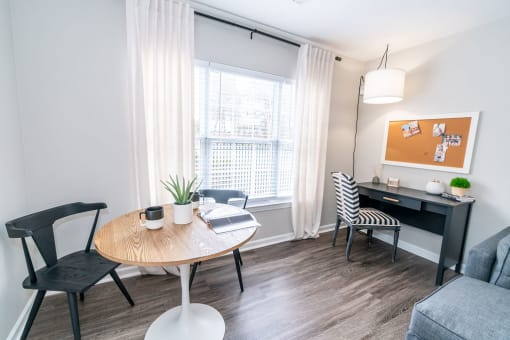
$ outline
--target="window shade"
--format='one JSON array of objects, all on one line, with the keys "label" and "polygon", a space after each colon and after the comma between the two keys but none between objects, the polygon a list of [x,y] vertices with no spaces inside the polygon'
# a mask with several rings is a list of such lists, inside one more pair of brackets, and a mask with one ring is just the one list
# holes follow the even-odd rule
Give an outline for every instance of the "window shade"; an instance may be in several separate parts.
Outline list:
[{"label": "window shade", "polygon": [[196,172],[203,181],[202,188],[231,189],[241,190],[249,194],[251,198],[265,198],[291,195],[292,178],[292,128],[293,82],[287,79],[275,76],[221,65],[205,64],[198,64],[195,69],[196,147]]}]

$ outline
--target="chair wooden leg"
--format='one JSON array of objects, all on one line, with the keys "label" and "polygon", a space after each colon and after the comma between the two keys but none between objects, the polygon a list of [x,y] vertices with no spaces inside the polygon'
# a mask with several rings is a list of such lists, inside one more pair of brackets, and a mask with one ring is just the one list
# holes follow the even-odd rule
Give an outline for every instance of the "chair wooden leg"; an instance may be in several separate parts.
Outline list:
[{"label": "chair wooden leg", "polygon": [[341,221],[338,217],[337,220],[333,236],[332,241],[332,246],[336,246],[336,240],[337,236]]},{"label": "chair wooden leg", "polygon": [[74,340],[78,340],[81,339],[80,330],[79,316],[78,311],[76,294],[75,293],[67,292],[67,296],[70,314],[73,332]]},{"label": "chair wooden leg", "polygon": [[347,245],[346,250],[346,255],[347,261],[350,261],[350,258],[349,258],[355,233],[356,228],[352,226],[350,226],[349,229],[349,236]]},{"label": "chair wooden leg", "polygon": [[34,302],[27,320],[22,334],[20,338],[22,340],[28,339],[27,338],[27,337],[35,319],[43,300],[45,295],[46,291],[42,290],[39,290],[36,295]]},{"label": "chair wooden leg", "polygon": [[399,232],[399,228],[395,229],[394,236],[393,251],[392,258],[392,262],[395,263],[396,259],[397,252],[398,246]]},{"label": "chair wooden leg", "polygon": [[237,273],[239,283],[241,291],[242,292],[244,291],[244,287],[243,284],[241,271],[239,257],[239,250],[237,249],[232,252],[234,252],[234,256]]},{"label": "chair wooden leg", "polygon": [[127,300],[131,306],[134,306],[134,302],[131,297],[129,293],[122,282],[118,276],[118,275],[115,270],[109,271],[112,278]]},{"label": "chair wooden leg", "polygon": [[200,263],[201,262],[197,262],[193,263],[192,271],[191,272],[189,282],[189,288],[190,290],[193,282],[194,277],[196,273],[197,268]]},{"label": "chair wooden leg", "polygon": [[350,236],[350,232],[351,228],[348,226],[347,227],[346,236],[346,240],[344,241],[348,242]]}]

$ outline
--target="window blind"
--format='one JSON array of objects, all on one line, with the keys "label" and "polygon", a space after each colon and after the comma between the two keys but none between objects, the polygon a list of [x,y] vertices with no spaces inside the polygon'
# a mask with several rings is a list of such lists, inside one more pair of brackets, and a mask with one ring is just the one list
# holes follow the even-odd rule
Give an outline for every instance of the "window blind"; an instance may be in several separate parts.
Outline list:
[{"label": "window blind", "polygon": [[196,148],[196,173],[203,181],[202,188],[231,189],[241,190],[249,194],[251,198],[264,198],[290,196],[292,189],[292,115],[294,86],[292,80],[262,73],[219,65],[199,63],[195,68]]}]

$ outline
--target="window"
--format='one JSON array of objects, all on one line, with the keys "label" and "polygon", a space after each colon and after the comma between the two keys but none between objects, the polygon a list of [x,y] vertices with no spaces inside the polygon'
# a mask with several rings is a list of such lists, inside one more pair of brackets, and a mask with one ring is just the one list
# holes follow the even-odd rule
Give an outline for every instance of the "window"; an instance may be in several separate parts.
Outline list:
[{"label": "window", "polygon": [[293,84],[291,80],[272,75],[219,65],[200,63],[195,67],[196,147],[196,173],[203,181],[202,188],[214,188],[242,190],[252,198],[286,197],[291,195],[292,187],[292,130]]}]

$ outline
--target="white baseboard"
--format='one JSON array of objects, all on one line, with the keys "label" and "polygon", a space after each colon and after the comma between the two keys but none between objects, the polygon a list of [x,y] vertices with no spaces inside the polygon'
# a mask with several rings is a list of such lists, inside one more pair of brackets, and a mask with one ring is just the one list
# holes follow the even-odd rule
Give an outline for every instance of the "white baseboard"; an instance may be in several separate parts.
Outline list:
[{"label": "white baseboard", "polygon": [[[399,240],[398,244],[398,248],[419,256],[435,263],[439,263],[439,255],[435,253],[420,247],[414,244],[405,241]],[[374,229],[373,237],[391,245],[393,244],[393,235],[382,233]],[[327,231],[334,230],[334,225],[332,224],[328,230],[324,230]],[[347,227],[342,223],[340,230]],[[361,230],[362,233],[366,233],[366,230]],[[328,227],[327,225],[323,227]],[[462,269],[464,266],[462,264]]]},{"label": "white baseboard", "polygon": [[21,335],[27,319],[31,308],[35,299],[37,292],[38,291],[34,291],[29,298],[26,304],[17,319],[11,330],[7,336],[7,340],[17,340],[21,338]]},{"label": "white baseboard", "polygon": [[[466,265],[467,264],[463,263],[461,264],[460,273],[463,274],[465,273]],[[451,268],[449,269],[453,269],[455,268]]]},{"label": "white baseboard", "polygon": [[[243,251],[260,248],[283,242],[294,240],[294,233],[287,233],[255,240],[250,242],[241,248]],[[438,254],[437,254],[408,242],[400,240],[397,247],[436,263],[440,262]],[[393,236],[375,231],[374,230],[373,237],[389,244],[393,244]],[[336,224],[330,224],[326,225],[320,226],[319,233],[325,233],[334,230]],[[340,229],[347,228],[342,223]]]},{"label": "white baseboard", "polygon": [[[271,245],[280,243],[290,241],[294,239],[294,233],[290,232],[291,233],[287,233],[273,236],[259,239],[251,241],[241,248],[244,251],[265,247]],[[330,232],[328,231],[334,230],[335,224],[324,225],[319,227],[319,233]]]},{"label": "white baseboard", "polygon": [[[409,252],[424,258],[435,263],[439,263],[439,255],[423,248],[419,247],[414,244],[402,240],[398,240],[398,248],[402,249]],[[376,231],[373,232],[373,237],[378,239],[384,242],[393,245],[393,235],[383,233]]]},{"label": "white baseboard", "polygon": [[[414,244],[405,241],[399,240],[398,244],[398,248],[402,249],[411,253],[419,256],[435,263],[439,263],[439,254],[430,251],[423,248],[419,247]],[[378,239],[384,242],[389,244],[393,244],[393,236],[391,235],[374,231],[373,237]],[[461,265],[460,273],[464,274],[465,269],[465,265],[463,262]],[[448,269],[454,270],[456,266],[452,266]]]},{"label": "white baseboard", "polygon": [[[124,265],[120,265],[116,270],[116,271],[120,278],[127,278],[141,275],[141,273],[138,267],[134,266]],[[111,276],[108,275],[98,282],[97,284],[100,284],[113,281],[111,277]]]},{"label": "white baseboard", "polygon": [[[335,229],[335,224],[333,223],[334,224],[329,224],[321,226],[320,225],[319,232],[319,233],[323,233],[327,232],[332,231]],[[344,226],[340,226],[339,230],[340,229],[346,228]]]},{"label": "white baseboard", "polygon": [[[275,244],[294,240],[294,233],[286,233],[282,234],[263,238],[257,240],[248,242],[248,243],[240,249],[247,250],[260,248],[269,246]],[[319,226],[319,234],[321,234],[333,230],[336,226],[333,224],[328,224]]]},{"label": "white baseboard", "polygon": [[240,249],[244,251],[265,247],[274,244],[286,242],[294,239],[294,234],[292,233],[284,233],[286,234],[282,234],[264,238],[254,240],[249,242]]}]

